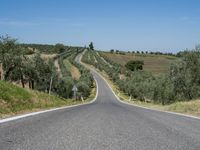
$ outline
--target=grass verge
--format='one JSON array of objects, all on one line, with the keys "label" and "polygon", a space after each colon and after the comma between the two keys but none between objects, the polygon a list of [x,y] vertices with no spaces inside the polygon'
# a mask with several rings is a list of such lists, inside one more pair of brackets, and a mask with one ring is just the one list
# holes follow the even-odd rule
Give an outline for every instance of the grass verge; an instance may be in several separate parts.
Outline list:
[{"label": "grass verge", "polygon": [[92,90],[90,95],[84,102],[71,99],[63,99],[59,97],[52,95],[49,96],[48,94],[40,92],[22,88],[5,81],[0,81],[0,118],[6,118],[12,116],[33,112],[44,110],[52,108],[55,108],[63,106],[73,105],[77,104],[86,103],[94,99],[96,92],[96,85]]}]

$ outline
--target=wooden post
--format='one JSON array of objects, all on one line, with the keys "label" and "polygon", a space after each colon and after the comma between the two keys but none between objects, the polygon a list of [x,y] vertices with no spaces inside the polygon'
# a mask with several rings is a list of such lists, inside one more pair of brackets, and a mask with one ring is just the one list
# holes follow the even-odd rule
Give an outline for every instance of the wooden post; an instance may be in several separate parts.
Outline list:
[{"label": "wooden post", "polygon": [[84,101],[83,96],[81,96],[81,99],[83,103]]},{"label": "wooden post", "polygon": [[49,91],[49,96],[51,94],[51,90],[52,86],[53,76],[51,76],[50,84]]},{"label": "wooden post", "polygon": [[3,65],[2,62],[1,64],[0,62],[0,80],[4,80]]},{"label": "wooden post", "polygon": [[72,89],[74,98],[76,100],[77,99],[77,95],[76,95],[78,90],[75,84]]}]

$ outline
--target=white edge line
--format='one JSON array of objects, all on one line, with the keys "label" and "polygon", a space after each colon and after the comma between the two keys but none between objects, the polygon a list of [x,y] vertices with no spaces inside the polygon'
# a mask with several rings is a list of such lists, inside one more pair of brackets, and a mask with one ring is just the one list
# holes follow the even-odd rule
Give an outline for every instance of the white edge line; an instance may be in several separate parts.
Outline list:
[{"label": "white edge line", "polygon": [[58,108],[51,109],[42,111],[35,112],[22,115],[17,116],[4,119],[0,119],[0,124],[16,120],[21,119],[27,117],[28,117],[40,114],[54,111],[59,110],[70,108],[81,106],[90,104],[95,102],[98,96],[99,91],[98,86],[97,80],[96,80],[94,76],[94,79],[96,83],[96,93],[95,98],[91,101],[83,104],[79,104],[68,106],[66,106]]},{"label": "white edge line", "polygon": [[179,113],[167,111],[158,110],[145,107],[134,104],[129,103],[124,101],[119,98],[113,90],[111,86],[110,86],[108,82],[101,74],[96,71],[97,70],[91,69],[94,71],[103,78],[103,79],[107,84],[111,90],[113,94],[114,94],[118,101],[124,104],[127,104],[128,105],[137,107],[153,111],[162,112],[175,115],[186,117],[194,119],[196,119],[200,120],[200,117],[193,116]]}]

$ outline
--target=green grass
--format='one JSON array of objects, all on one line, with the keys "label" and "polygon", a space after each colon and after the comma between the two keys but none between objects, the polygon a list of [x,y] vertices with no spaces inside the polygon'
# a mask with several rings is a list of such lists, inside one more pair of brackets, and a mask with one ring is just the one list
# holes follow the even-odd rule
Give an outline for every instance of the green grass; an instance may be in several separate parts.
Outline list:
[{"label": "green grass", "polygon": [[72,64],[70,63],[68,59],[64,59],[64,61],[63,61],[66,68],[70,73],[71,67],[72,69]]},{"label": "green grass", "polygon": [[120,64],[125,65],[128,61],[133,60],[143,60],[144,62],[144,70],[153,73],[155,75],[163,74],[167,73],[170,67],[171,63],[177,59],[176,57],[172,56],[159,55],[141,54],[137,54],[127,53],[124,55],[112,53],[106,52],[102,52],[103,54],[113,61]]},{"label": "green grass", "polygon": [[[49,96],[48,94],[40,92],[22,88],[14,85],[8,82],[0,81],[0,118],[4,118],[15,115],[30,112],[42,110],[50,108],[52,108],[75,104],[82,103],[81,101],[77,101],[70,99],[63,99],[53,95]],[[95,96],[95,87],[92,91],[90,96],[84,103],[89,101],[93,99]]]},{"label": "green grass", "polygon": [[169,111],[173,111],[181,113],[183,113],[191,115],[200,116],[200,100],[191,100],[193,101],[183,102],[177,102],[168,106],[166,106],[166,110]]}]

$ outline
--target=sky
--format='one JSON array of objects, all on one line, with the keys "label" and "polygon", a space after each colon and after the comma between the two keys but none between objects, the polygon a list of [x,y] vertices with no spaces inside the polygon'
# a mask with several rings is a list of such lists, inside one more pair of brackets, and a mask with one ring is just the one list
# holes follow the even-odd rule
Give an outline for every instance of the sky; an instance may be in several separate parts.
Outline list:
[{"label": "sky", "polygon": [[62,43],[73,46],[85,46],[91,41],[93,42],[96,49],[103,50],[117,49],[120,50],[143,50],[169,52],[176,52],[187,48],[190,49],[194,48],[196,44],[200,43],[200,0],[0,0],[0,35],[8,35],[14,38],[17,38],[20,43],[36,43],[51,44]]}]

